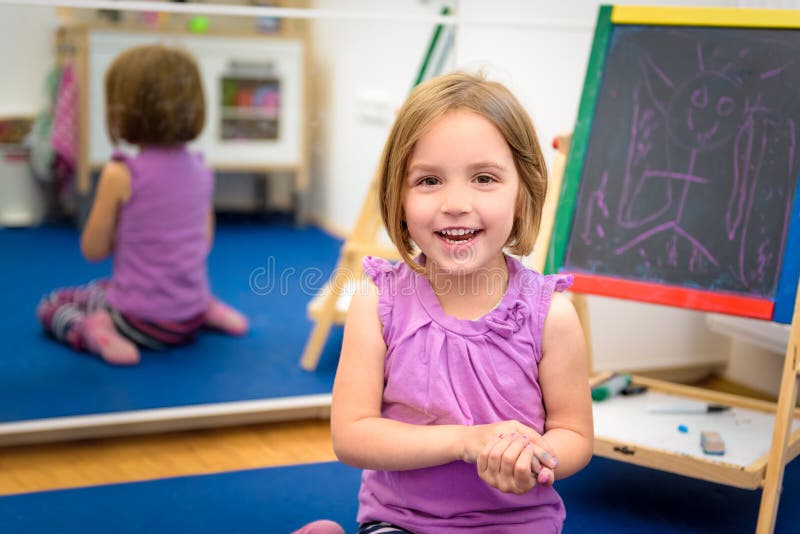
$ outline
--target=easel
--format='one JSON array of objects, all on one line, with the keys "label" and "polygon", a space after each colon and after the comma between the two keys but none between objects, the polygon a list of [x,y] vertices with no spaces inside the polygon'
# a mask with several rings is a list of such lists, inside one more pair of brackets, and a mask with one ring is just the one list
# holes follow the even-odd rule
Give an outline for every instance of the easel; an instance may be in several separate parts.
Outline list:
[{"label": "easel", "polygon": [[[796,297],[777,404],[735,395],[715,392],[695,387],[685,386],[635,375],[632,378],[632,384],[646,386],[651,390],[690,398],[705,402],[744,408],[774,414],[774,427],[769,453],[745,468],[700,458],[678,455],[664,450],[623,442],[599,435],[595,436],[594,454],[611,459],[748,489],[763,488],[756,530],[756,534],[768,534],[774,531],[785,465],[800,454],[800,430],[791,431],[792,419],[800,419],[800,409],[796,408],[800,375],[800,289]],[[554,213],[565,164],[569,137],[563,136],[558,139],[559,153],[554,161],[543,216],[542,225],[532,264],[537,271],[544,265],[543,248],[546,252],[553,225]],[[573,302],[581,322],[590,352],[589,320],[586,295],[572,293]],[[610,372],[594,373],[591,356],[589,354],[590,384],[596,384],[610,377]]]},{"label": "easel", "polygon": [[[800,430],[791,431],[791,421],[800,417],[800,411],[795,407],[798,390],[798,375],[800,368],[800,294],[796,302],[777,404],[729,394],[718,393],[700,388],[681,385],[634,375],[632,379],[632,384],[646,386],[650,391],[661,392],[710,403],[720,404],[774,414],[773,434],[769,452],[750,465],[744,467],[700,458],[676,454],[665,450],[624,442],[596,434],[594,449],[594,454],[608,458],[748,489],[763,488],[756,532],[762,534],[773,533],[777,513],[784,470],[787,463],[800,454]],[[593,385],[607,378],[610,373],[599,373],[590,380]]]},{"label": "easel", "polygon": [[[379,213],[377,177],[373,177],[364,202],[357,218],[354,230],[347,238],[342,248],[338,262],[330,281],[308,306],[308,314],[315,323],[303,352],[300,363],[302,368],[311,371],[316,369],[323,348],[333,324],[343,324],[351,296],[356,289],[363,275],[362,259],[369,255],[381,257],[390,260],[400,260],[400,254],[394,247],[381,245],[378,238],[383,224]],[[438,23],[434,30],[414,84],[416,86],[428,77],[439,73],[442,68],[442,63],[449,53],[451,36],[443,36],[444,26]],[[445,16],[451,13],[449,6],[444,6],[440,11],[440,15]]]},{"label": "easel", "polygon": [[[556,151],[548,178],[548,188],[542,213],[540,226],[533,252],[527,265],[539,273],[543,272],[554,224],[559,195],[572,134],[564,134],[555,137],[552,144]],[[588,369],[593,369],[588,316],[588,305],[586,297],[579,293],[569,293],[571,299],[582,326],[587,349],[587,359]]]},{"label": "easel", "polygon": [[348,237],[342,247],[338,262],[330,281],[316,298],[309,304],[308,312],[315,324],[307,342],[300,363],[303,368],[310,371],[316,369],[321,353],[331,328],[335,324],[343,324],[351,296],[363,274],[361,262],[364,256],[372,255],[388,259],[400,259],[399,254],[395,248],[380,245],[378,238],[382,225],[378,204],[378,182],[373,179],[357,219],[354,230]]}]

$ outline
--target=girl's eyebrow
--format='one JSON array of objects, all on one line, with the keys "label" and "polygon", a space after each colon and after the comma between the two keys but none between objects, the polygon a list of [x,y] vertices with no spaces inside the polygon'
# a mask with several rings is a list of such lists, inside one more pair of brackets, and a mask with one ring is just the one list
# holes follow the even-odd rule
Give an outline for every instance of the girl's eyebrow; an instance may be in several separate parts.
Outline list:
[{"label": "girl's eyebrow", "polygon": [[[483,162],[478,162],[468,165],[468,169],[472,172],[479,170],[494,170],[500,172],[506,171],[506,167],[498,163],[491,161],[481,161]],[[438,172],[441,166],[422,162],[424,163],[416,163],[409,166],[408,171],[409,174],[417,172]]]},{"label": "girl's eyebrow", "polygon": [[495,170],[501,172],[505,171],[506,167],[498,163],[491,161],[487,161],[483,162],[480,162],[469,165],[469,170],[484,170],[488,169]]},{"label": "girl's eyebrow", "polygon": [[409,166],[408,170],[408,174],[419,172],[435,172],[439,170],[439,166],[434,164],[422,163],[416,163]]}]

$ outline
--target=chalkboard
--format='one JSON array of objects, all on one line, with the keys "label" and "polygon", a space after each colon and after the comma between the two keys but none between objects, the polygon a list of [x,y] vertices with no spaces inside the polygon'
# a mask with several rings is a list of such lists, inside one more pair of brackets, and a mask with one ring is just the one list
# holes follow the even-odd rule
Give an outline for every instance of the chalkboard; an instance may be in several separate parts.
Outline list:
[{"label": "chalkboard", "polygon": [[[624,24],[603,23],[602,11],[593,52],[576,134],[586,129],[584,147],[573,143],[564,179],[573,186],[564,188],[556,223],[565,236],[556,246],[558,271],[576,273],[576,285],[588,292],[790,322],[797,281],[798,215],[797,186],[800,169],[800,31],[791,29]],[[784,307],[776,315],[775,302]]]}]

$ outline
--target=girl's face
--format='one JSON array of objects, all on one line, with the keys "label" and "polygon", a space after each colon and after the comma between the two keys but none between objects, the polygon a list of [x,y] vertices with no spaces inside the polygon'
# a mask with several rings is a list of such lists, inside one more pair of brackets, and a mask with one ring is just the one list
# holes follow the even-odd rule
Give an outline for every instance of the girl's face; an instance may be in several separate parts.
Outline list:
[{"label": "girl's face", "polygon": [[457,110],[448,113],[431,124],[418,141],[410,156],[404,184],[403,203],[405,218],[411,238],[426,256],[428,263],[437,272],[445,274],[480,274],[484,269],[489,276],[490,270],[506,268],[502,250],[512,230],[519,188],[519,178],[510,149],[502,135],[492,122],[482,116],[468,110]]}]

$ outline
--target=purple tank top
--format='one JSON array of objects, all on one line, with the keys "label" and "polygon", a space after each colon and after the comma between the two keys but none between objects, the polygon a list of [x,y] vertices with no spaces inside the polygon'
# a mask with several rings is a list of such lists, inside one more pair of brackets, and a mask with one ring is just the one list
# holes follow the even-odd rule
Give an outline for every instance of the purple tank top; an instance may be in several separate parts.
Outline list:
[{"label": "purple tank top", "polygon": [[[509,275],[508,290],[497,307],[478,320],[461,320],[444,314],[428,281],[402,262],[393,265],[383,260],[367,257],[363,262],[365,270],[377,286],[380,294],[378,310],[386,346],[382,416],[399,421],[423,425],[451,424],[474,425],[516,419],[542,433],[545,417],[541,391],[538,381],[538,363],[541,359],[542,328],[554,291],[561,291],[571,286],[571,277],[559,275],[544,276],[526,268],[516,259],[507,256]],[[553,487],[538,486],[524,495],[507,494],[490,487],[478,477],[475,465],[458,461],[435,467],[401,471],[364,471],[359,496],[358,522],[387,521],[415,532],[428,533],[489,532],[496,533],[555,533],[561,531],[565,513],[563,503]]]},{"label": "purple tank top", "polygon": [[164,148],[145,147],[134,158],[115,151],[114,159],[125,163],[130,171],[131,183],[131,199],[121,206],[116,229],[113,256],[113,272],[107,298],[111,306],[128,315],[151,321],[179,321],[193,317],[206,310],[210,298],[206,264],[208,252],[207,222],[212,201],[213,177],[211,170],[203,164],[201,155],[188,152],[185,146]]}]

